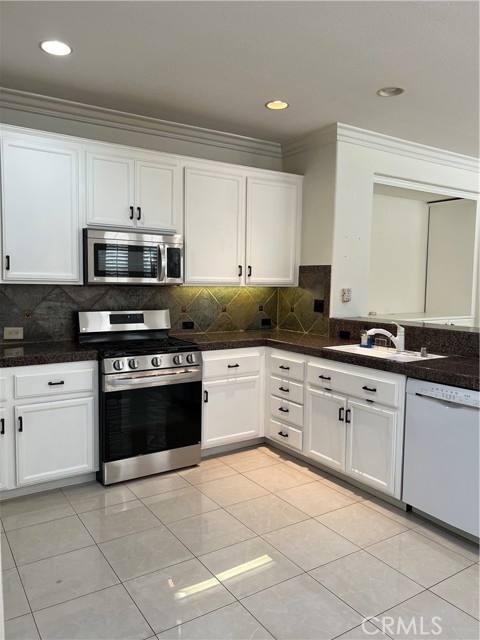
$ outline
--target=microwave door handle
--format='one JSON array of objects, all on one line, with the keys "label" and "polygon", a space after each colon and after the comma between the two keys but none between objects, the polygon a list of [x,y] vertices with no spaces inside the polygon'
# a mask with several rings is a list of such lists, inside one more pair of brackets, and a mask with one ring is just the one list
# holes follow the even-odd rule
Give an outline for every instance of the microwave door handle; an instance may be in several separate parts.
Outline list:
[{"label": "microwave door handle", "polygon": [[165,280],[166,272],[166,251],[165,246],[164,244],[160,244],[158,248],[159,254],[160,273],[158,278],[161,283]]}]

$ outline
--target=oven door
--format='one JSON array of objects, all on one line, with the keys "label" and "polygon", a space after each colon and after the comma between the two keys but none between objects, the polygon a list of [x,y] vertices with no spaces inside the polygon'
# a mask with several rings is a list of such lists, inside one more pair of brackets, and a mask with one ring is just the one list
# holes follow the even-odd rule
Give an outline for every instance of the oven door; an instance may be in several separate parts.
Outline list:
[{"label": "oven door", "polygon": [[201,427],[201,384],[201,369],[193,367],[150,372],[107,375],[103,376],[101,400],[100,443],[103,476],[99,479],[105,484],[199,463],[200,457]]}]

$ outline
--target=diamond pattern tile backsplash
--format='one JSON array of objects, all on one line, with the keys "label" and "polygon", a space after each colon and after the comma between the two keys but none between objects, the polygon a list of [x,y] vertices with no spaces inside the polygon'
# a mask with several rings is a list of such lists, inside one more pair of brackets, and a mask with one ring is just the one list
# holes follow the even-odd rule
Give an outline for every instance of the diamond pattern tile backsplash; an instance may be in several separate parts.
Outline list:
[{"label": "diamond pattern tile backsplash", "polygon": [[[299,287],[290,288],[258,287],[180,287],[78,286],[40,285],[0,285],[0,342],[3,342],[3,327],[24,327],[24,342],[76,340],[76,311],[86,310],[170,309],[172,331],[180,332],[184,321],[194,322],[194,332],[211,332],[279,328],[328,336],[329,320],[330,266],[300,266]],[[324,305],[323,312],[313,312],[314,300],[322,300]],[[262,319],[270,319],[272,325],[262,326]]]}]

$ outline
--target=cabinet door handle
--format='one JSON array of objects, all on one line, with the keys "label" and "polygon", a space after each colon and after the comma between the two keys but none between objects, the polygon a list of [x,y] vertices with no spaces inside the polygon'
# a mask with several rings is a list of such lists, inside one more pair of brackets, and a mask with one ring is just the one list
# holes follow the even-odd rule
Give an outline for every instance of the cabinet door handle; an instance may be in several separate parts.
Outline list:
[{"label": "cabinet door handle", "polygon": [[345,420],[346,424],[350,424],[351,422],[350,418],[351,414],[351,409],[347,409],[346,412],[345,416]]},{"label": "cabinet door handle", "polygon": [[6,270],[10,270],[10,256],[8,255],[6,255],[5,260],[6,260],[6,264],[5,268]]},{"label": "cabinet door handle", "polygon": [[239,364],[234,364],[236,365],[227,365],[228,368],[238,368],[239,366]]},{"label": "cabinet door handle", "polygon": [[322,375],[318,375],[319,379],[327,380],[331,380],[331,377]]},{"label": "cabinet door handle", "polygon": [[344,421],[344,411],[345,411],[344,407],[340,407],[339,409],[338,420],[340,421]]},{"label": "cabinet door handle", "polygon": [[285,438],[288,438],[288,434],[284,434],[281,430],[279,433],[278,431],[278,435],[279,435]]},{"label": "cabinet door handle", "polygon": [[18,418],[19,424],[18,432],[23,432],[23,418],[24,417],[20,416]]},{"label": "cabinet door handle", "polygon": [[141,215],[142,215],[141,211],[141,207],[137,207],[137,221],[140,221],[141,219]]},{"label": "cabinet door handle", "polygon": [[3,418],[1,419],[0,420],[1,429],[0,431],[0,435],[4,435],[5,433],[5,419]]},{"label": "cabinet door handle", "polygon": [[242,265],[238,265],[238,276],[241,277],[243,273],[243,269]]},{"label": "cabinet door handle", "polygon": [[250,277],[251,277],[252,273],[252,268],[249,264],[248,266],[247,269],[247,276]]},{"label": "cabinet door handle", "polygon": [[286,393],[289,393],[289,389],[288,388],[284,388],[283,386],[278,388],[280,389],[279,390]]},{"label": "cabinet door handle", "polygon": [[289,370],[290,368],[289,366],[279,365],[279,368],[285,370]]},{"label": "cabinet door handle", "polygon": [[53,382],[49,381],[48,384],[50,386],[54,386],[63,385],[66,383],[63,380],[58,382]]},{"label": "cabinet door handle", "polygon": [[279,407],[279,409],[278,410],[282,412],[287,413],[289,412],[289,409],[287,408]]},{"label": "cabinet door handle", "polygon": [[135,219],[134,218],[134,207],[132,206],[128,207],[130,208],[130,213],[131,211],[129,218],[131,220]]},{"label": "cabinet door handle", "polygon": [[362,389],[368,391],[372,392],[376,392],[377,390],[376,388],[365,386],[363,386]]},{"label": "cabinet door handle", "polygon": [[207,390],[204,390],[204,403],[208,403],[208,399],[209,395]]}]

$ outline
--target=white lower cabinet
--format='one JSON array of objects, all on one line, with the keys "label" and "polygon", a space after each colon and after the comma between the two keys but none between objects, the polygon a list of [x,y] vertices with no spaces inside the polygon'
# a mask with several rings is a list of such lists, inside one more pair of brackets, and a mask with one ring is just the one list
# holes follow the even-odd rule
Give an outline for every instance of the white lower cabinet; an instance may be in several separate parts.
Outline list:
[{"label": "white lower cabinet", "polygon": [[263,354],[264,349],[234,349],[209,352],[204,352],[203,391],[202,448],[204,449],[255,438],[263,435],[262,421],[263,411],[262,400]]},{"label": "white lower cabinet", "polygon": [[98,470],[97,383],[97,361],[86,361],[10,368],[6,370],[3,386],[6,390],[4,406],[1,410],[0,449],[0,489],[7,494],[8,490],[92,472]]},{"label": "white lower cabinet", "polygon": [[94,419],[94,401],[93,397],[17,406],[15,410],[16,440],[16,472],[17,486],[47,481],[93,471],[94,467],[93,427]]},{"label": "white lower cabinet", "polygon": [[[307,433],[305,454],[323,464],[400,499],[401,495],[401,470],[403,450],[403,431],[405,376],[326,361],[314,360],[309,363],[307,376],[308,382],[306,394],[306,422],[305,429]],[[351,396],[344,393],[349,384],[349,376],[351,376]],[[366,393],[372,395],[366,400],[362,396]],[[342,393],[338,392],[336,387],[342,387]]]}]

